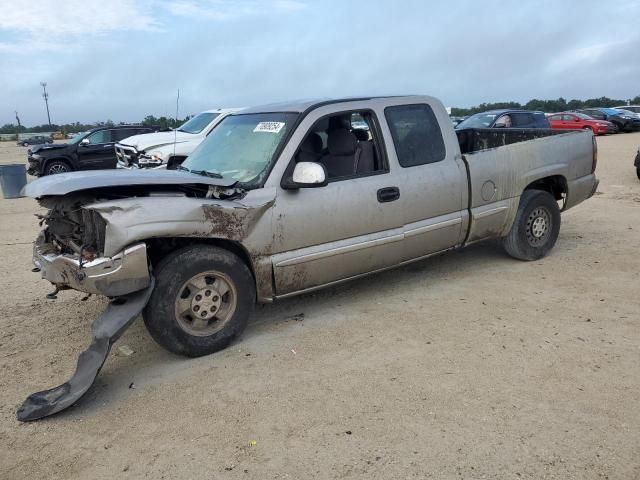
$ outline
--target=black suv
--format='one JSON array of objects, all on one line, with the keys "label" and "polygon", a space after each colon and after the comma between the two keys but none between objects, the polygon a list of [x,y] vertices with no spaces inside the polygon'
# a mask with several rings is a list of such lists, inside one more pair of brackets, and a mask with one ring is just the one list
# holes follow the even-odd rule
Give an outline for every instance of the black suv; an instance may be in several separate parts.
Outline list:
[{"label": "black suv", "polygon": [[640,119],[630,116],[634,114],[628,114],[622,111],[612,108],[606,108],[590,108],[577,110],[578,112],[587,114],[593,118],[600,120],[605,120],[610,122],[617,126],[620,132],[628,132],[640,130]]},{"label": "black suv", "polygon": [[132,125],[121,125],[112,127],[100,127],[77,135],[67,143],[43,145],[39,145],[29,149],[28,154],[28,173],[35,176],[41,176],[78,170],[101,169],[115,168],[117,161],[114,144],[131,136],[158,131],[158,128]]},{"label": "black suv", "polygon": [[511,109],[498,109],[475,114],[457,124],[456,129],[476,128],[526,128],[549,129],[550,125],[543,112]]},{"label": "black suv", "polygon": [[53,139],[50,137],[39,135],[33,136],[28,138],[17,141],[17,145],[26,146],[32,145],[49,144],[53,143]]}]

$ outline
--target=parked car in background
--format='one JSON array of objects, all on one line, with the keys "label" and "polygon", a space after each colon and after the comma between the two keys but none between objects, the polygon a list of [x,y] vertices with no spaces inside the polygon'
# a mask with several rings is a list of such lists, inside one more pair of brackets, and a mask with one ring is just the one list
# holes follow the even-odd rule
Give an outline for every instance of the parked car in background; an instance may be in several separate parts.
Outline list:
[{"label": "parked car in background", "polygon": [[457,125],[455,129],[477,128],[550,128],[550,124],[543,112],[536,111],[501,109],[499,110],[493,110],[476,114],[469,117]]},{"label": "parked car in background", "polygon": [[34,145],[49,144],[53,143],[53,138],[46,136],[38,135],[34,136],[24,139],[18,140],[16,145],[27,146]]},{"label": "parked car in background", "polygon": [[115,168],[117,160],[114,147],[116,142],[131,136],[157,131],[157,128],[137,125],[121,125],[110,127],[100,127],[76,136],[67,143],[63,143],[37,146],[28,150],[28,173],[35,176],[41,176],[78,170],[101,169]]},{"label": "parked car in background", "polygon": [[612,107],[616,109],[621,109],[633,112],[639,114],[640,114],[640,105],[629,105],[625,106],[622,106]]},{"label": "parked car in background", "polygon": [[590,130],[596,135],[603,135],[609,133],[614,133],[618,130],[616,126],[610,122],[603,120],[597,120],[585,114],[577,112],[562,112],[547,116],[552,129],[567,129],[571,130],[576,129],[586,129]]},{"label": "parked car in background", "polygon": [[116,144],[117,168],[133,169],[146,168],[174,168],[182,163],[187,156],[197,147],[226,116],[239,110],[232,108],[205,111],[192,118],[175,130],[165,131],[150,134],[136,135]]},{"label": "parked car in background", "polygon": [[620,132],[628,132],[640,130],[640,119],[619,110],[608,108],[601,107],[597,108],[591,108],[576,110],[577,111],[588,115],[595,119],[608,121],[616,125]]},{"label": "parked car in background", "polygon": [[614,109],[622,113],[623,115],[630,116],[635,118],[640,119],[640,114],[630,110],[620,108],[616,108]]}]

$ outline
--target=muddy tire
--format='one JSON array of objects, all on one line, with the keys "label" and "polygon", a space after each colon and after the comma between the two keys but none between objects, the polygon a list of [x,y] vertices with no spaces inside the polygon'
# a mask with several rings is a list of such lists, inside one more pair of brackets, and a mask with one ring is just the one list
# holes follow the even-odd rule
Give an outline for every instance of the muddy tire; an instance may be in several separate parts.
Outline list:
[{"label": "muddy tire", "polygon": [[154,270],[156,285],[149,302],[143,312],[144,323],[156,342],[171,352],[191,357],[206,355],[223,349],[244,330],[255,305],[256,299],[255,283],[249,268],[239,257],[224,249],[205,245],[194,245],[175,251],[163,259]]},{"label": "muddy tire", "polygon": [[511,256],[518,259],[528,261],[536,260],[546,256],[555,244],[559,234],[561,219],[559,207],[553,196],[548,192],[537,190],[527,190],[521,195],[518,211],[510,232],[503,240],[503,245],[507,253]]},{"label": "muddy tire", "polygon": [[54,160],[47,163],[44,171],[44,175],[51,175],[55,174],[71,172],[72,170],[71,166],[67,162],[60,160]]}]

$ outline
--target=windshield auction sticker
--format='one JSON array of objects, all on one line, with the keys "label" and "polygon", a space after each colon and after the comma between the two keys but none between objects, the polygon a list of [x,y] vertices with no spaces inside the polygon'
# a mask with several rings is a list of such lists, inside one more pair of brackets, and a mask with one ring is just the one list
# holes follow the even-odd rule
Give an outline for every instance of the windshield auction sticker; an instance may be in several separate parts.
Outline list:
[{"label": "windshield auction sticker", "polygon": [[258,132],[279,133],[286,124],[283,122],[259,122],[253,131],[254,132]]}]

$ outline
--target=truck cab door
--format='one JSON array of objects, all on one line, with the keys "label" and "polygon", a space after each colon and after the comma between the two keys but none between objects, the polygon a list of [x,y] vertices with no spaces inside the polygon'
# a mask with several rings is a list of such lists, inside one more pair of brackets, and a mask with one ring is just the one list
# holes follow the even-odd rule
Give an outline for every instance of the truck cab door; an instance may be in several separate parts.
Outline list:
[{"label": "truck cab door", "polygon": [[[113,131],[109,129],[96,131],[78,144],[77,152],[79,169],[98,169],[111,168],[115,167],[116,160],[114,143],[113,138]],[[84,142],[88,139],[88,143]]]},{"label": "truck cab door", "polygon": [[404,260],[412,260],[457,246],[464,241],[468,220],[467,204],[468,200],[468,184],[465,166],[462,161],[456,135],[451,128],[444,129],[445,137],[439,125],[449,125],[446,111],[440,106],[419,103],[410,105],[390,105],[385,108],[385,116],[392,141],[392,154],[399,165],[398,183],[401,187],[404,241],[403,250]]},{"label": "truck cab door", "polygon": [[289,189],[278,186],[273,218],[273,254],[272,261],[276,295],[281,296],[351,278],[398,264],[402,258],[403,223],[401,193],[396,171],[391,171],[381,140],[378,120],[373,110],[359,111],[359,102],[353,102],[352,109],[343,104],[337,113],[335,105],[318,108],[304,118],[280,157],[288,167],[279,178],[286,179],[298,161],[313,161],[324,166],[328,176],[328,185],[316,188]]}]

